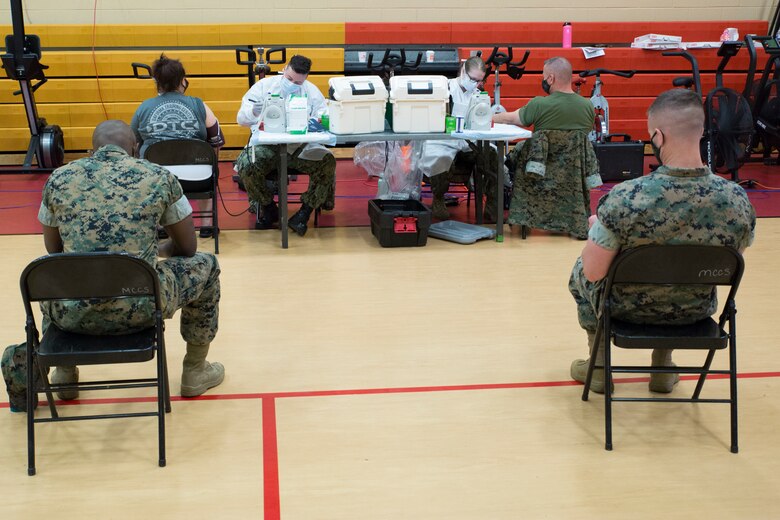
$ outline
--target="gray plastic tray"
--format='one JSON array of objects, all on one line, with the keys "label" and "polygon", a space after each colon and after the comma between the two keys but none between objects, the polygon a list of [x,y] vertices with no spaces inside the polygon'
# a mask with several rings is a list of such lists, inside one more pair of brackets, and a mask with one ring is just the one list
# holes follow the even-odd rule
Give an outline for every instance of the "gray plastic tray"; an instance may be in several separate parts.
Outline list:
[{"label": "gray plastic tray", "polygon": [[453,220],[448,220],[436,223],[430,225],[428,233],[429,236],[454,242],[464,244],[471,244],[481,239],[494,238],[496,234],[495,228],[487,228],[480,226]]}]

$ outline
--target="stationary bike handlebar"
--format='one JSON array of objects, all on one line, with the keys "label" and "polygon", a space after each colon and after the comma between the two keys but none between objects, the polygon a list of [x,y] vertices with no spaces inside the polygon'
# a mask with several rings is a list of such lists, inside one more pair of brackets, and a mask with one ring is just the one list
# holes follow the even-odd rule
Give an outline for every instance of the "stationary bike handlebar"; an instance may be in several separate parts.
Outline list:
[{"label": "stationary bike handlebar", "polygon": [[700,75],[699,71],[698,62],[695,56],[686,51],[664,51],[661,56],[679,56],[685,58],[691,64],[693,83],[695,86],[695,91],[701,93],[701,88]]},{"label": "stationary bike handlebar", "polygon": [[598,69],[586,70],[579,73],[580,78],[581,77],[599,76],[602,74],[609,74],[625,78],[631,78],[637,71],[633,70],[625,72],[599,68]]},{"label": "stationary bike handlebar", "polygon": [[485,62],[487,66],[494,65],[498,68],[504,65],[509,64],[514,66],[521,67],[525,64],[530,54],[530,50],[526,50],[522,59],[518,62],[512,62],[513,56],[513,48],[508,45],[506,53],[499,51],[499,47],[494,47],[489,57]]}]

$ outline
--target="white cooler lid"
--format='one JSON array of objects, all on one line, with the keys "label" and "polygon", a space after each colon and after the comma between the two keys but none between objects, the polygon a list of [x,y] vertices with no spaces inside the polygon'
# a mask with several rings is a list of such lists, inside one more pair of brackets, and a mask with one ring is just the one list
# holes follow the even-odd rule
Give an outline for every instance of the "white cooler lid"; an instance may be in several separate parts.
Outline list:
[{"label": "white cooler lid", "polygon": [[432,75],[427,76],[421,75],[417,76],[413,75],[407,76],[395,76],[390,79],[390,97],[394,100],[430,100],[445,101],[449,99],[448,79],[444,76]]},{"label": "white cooler lid", "polygon": [[333,96],[336,101],[375,101],[377,100],[386,101],[388,96],[387,90],[383,82],[379,76],[367,76],[331,77],[328,81],[330,87],[333,88]]}]

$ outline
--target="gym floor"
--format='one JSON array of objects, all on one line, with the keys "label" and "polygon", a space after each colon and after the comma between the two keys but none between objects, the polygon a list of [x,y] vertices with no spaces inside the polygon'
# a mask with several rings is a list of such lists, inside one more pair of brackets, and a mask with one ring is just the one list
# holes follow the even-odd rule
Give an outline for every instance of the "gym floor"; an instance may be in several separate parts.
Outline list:
[{"label": "gym floor", "polygon": [[[588,353],[566,285],[570,269],[584,244],[566,237],[538,233],[523,241],[514,229],[503,243],[483,241],[467,246],[432,239],[422,248],[381,249],[367,227],[312,228],[305,237],[291,236],[289,250],[280,249],[278,231],[226,230],[221,235],[222,294],[220,328],[209,358],[226,364],[225,382],[198,399],[175,400],[167,421],[168,467],[157,467],[155,418],[46,424],[36,426],[38,475],[26,476],[26,415],[0,407],[0,480],[3,518],[167,518],[364,519],[671,518],[780,518],[777,500],[780,416],[780,355],[776,333],[780,219],[759,218],[755,244],[746,253],[747,270],[737,299],[740,384],[740,454],[730,454],[727,405],[617,403],[614,410],[614,452],[604,451],[603,401],[596,395],[588,402],[580,401],[582,386],[569,379],[569,362]],[[40,235],[0,236],[0,282],[7,289],[0,305],[4,345],[24,340],[24,319],[17,279],[26,263],[45,252]],[[128,400],[93,391],[61,412],[149,408],[149,394],[127,393]],[[178,396],[183,345],[176,318],[168,322],[166,333],[172,391]],[[617,379],[616,394],[648,395],[646,379]],[[82,367],[82,379],[124,373],[128,367]],[[726,395],[727,382],[713,378],[704,386],[707,397]],[[678,396],[692,392],[693,383],[685,378],[674,391]],[[150,365],[129,366],[131,373],[151,373]],[[699,355],[678,355],[675,361],[697,363]],[[200,240],[201,250],[213,250],[213,240]],[[621,362],[636,354],[619,352]]]}]

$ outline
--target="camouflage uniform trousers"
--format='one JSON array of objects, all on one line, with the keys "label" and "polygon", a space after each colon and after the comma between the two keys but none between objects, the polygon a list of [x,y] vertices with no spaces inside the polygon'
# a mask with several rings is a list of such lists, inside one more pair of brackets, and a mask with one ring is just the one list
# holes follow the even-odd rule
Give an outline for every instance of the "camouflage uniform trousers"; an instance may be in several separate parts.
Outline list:
[{"label": "camouflage uniform trousers", "polygon": [[[270,204],[273,200],[273,194],[266,181],[268,177],[277,174],[280,164],[279,145],[254,145],[254,161],[252,161],[252,154],[249,148],[244,149],[236,160],[237,171],[245,186],[251,201],[256,201],[262,206]],[[288,154],[288,170],[296,170],[309,176],[309,183],[307,191],[301,195],[301,201],[313,208],[319,208],[327,201],[332,202],[334,193],[336,161],[334,156],[328,152],[320,161],[305,160],[298,158],[297,150],[294,154]]]},{"label": "camouflage uniform trousers", "polygon": [[487,146],[478,152],[472,149],[468,151],[459,151],[455,158],[449,170],[429,178],[432,193],[435,198],[443,198],[447,192],[454,177],[459,175],[468,177],[472,173],[471,168],[476,165],[477,175],[481,180],[480,188],[487,199],[486,207],[496,208],[496,187],[498,154],[496,149],[491,146]]},{"label": "camouflage uniform trousers", "polygon": [[[157,262],[156,270],[159,277],[164,319],[170,319],[178,309],[182,309],[180,325],[181,335],[186,342],[201,345],[208,345],[217,334],[220,295],[219,266],[214,254],[198,252],[192,257],[174,257]],[[82,301],[63,304],[45,303],[41,305],[44,314],[43,331],[48,326],[48,318],[65,330],[86,334],[120,334],[142,329],[153,325],[153,305],[148,298],[137,299],[129,298],[98,304]]]},{"label": "camouflage uniform trousers", "polygon": [[588,230],[588,218],[590,214],[590,192],[586,181],[592,176],[597,180],[598,164],[592,146],[583,132],[548,130],[534,133],[533,138],[516,146],[510,156],[510,160],[516,167],[514,184],[508,220],[510,224],[575,235],[579,238],[586,238]]},{"label": "camouflage uniform trousers", "polygon": [[[677,286],[673,287],[637,285],[617,288],[613,288],[612,307],[612,316],[633,323],[678,325],[692,323],[710,316],[717,310],[717,301],[714,288]],[[605,279],[593,283],[584,276],[581,256],[576,262],[572,270],[568,286],[577,306],[578,321],[581,327],[590,333],[595,333],[601,314],[601,309]]]}]

